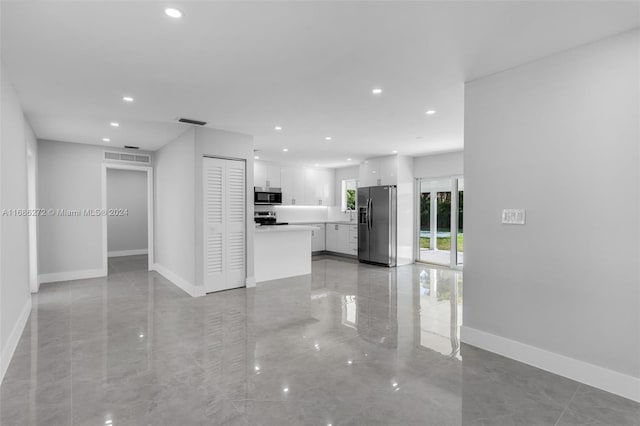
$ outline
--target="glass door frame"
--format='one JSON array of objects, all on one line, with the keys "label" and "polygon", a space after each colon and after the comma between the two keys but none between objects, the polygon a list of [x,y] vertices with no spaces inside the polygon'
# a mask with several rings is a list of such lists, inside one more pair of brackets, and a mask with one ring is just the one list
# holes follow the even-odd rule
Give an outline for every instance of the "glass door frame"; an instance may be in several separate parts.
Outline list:
[{"label": "glass door frame", "polygon": [[[447,267],[452,269],[463,270],[463,264],[458,264],[458,211],[459,189],[459,183],[460,179],[464,179],[464,175],[451,175],[442,177],[416,178],[415,183],[415,197],[414,201],[415,209],[415,222],[414,227],[415,231],[415,250],[414,257],[416,262],[439,266]],[[449,265],[434,263],[430,263],[420,259],[420,213],[421,181],[434,181],[436,180],[449,180],[451,191],[450,236],[451,240],[450,255]],[[435,211],[433,207],[434,197],[431,197],[431,214]],[[430,238],[432,244],[437,248],[437,240]],[[430,229],[433,228],[434,220],[430,217],[431,224]],[[437,227],[437,219],[435,225]],[[437,235],[437,228],[435,234]]]}]

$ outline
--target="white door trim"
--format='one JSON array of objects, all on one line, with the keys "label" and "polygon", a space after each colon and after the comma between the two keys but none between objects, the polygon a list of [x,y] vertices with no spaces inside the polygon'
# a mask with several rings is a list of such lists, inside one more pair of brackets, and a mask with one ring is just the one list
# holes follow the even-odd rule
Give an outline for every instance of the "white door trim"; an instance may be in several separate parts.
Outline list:
[{"label": "white door trim", "polygon": [[153,168],[150,166],[138,166],[104,163],[102,165],[102,200],[101,204],[102,214],[102,256],[103,260],[102,271],[105,276],[108,274],[108,236],[107,221],[108,217],[105,213],[107,210],[107,169],[115,169],[147,172],[147,224],[148,228],[147,232],[148,236],[148,270],[152,270],[154,263],[154,224],[153,220],[154,216],[153,183]]}]

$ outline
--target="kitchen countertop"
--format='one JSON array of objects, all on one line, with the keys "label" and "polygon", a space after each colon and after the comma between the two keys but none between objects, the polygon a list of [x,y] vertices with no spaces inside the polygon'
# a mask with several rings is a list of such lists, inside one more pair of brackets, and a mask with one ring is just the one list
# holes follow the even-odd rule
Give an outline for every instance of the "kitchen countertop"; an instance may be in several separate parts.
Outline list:
[{"label": "kitchen countertop", "polygon": [[297,222],[289,221],[288,223],[293,225],[297,225],[322,224],[337,224],[354,225],[358,225],[357,221],[309,221]]},{"label": "kitchen countertop", "polygon": [[293,225],[264,225],[256,227],[255,230],[256,233],[287,232],[312,231],[318,229],[317,227],[295,224]]}]

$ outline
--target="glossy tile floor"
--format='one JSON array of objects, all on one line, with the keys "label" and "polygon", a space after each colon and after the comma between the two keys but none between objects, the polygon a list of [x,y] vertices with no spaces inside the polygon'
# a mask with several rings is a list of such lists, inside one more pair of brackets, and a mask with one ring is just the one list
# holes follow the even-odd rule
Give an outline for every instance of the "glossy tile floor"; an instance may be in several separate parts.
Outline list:
[{"label": "glossy tile floor", "polygon": [[389,269],[324,258],[314,261],[312,276],[273,281],[250,290],[239,289],[193,299],[155,273],[144,272],[146,257],[113,261],[110,277],[43,285],[18,348],[0,390],[0,424],[11,425],[311,425],[640,425],[640,405],[458,342],[463,286],[461,273],[419,265]]}]

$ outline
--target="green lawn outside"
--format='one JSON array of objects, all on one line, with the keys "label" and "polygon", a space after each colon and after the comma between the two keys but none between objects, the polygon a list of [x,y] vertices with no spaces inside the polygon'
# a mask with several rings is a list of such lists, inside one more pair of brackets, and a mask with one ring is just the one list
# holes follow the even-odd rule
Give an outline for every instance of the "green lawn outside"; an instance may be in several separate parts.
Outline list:
[{"label": "green lawn outside", "polygon": [[[442,237],[437,239],[437,250],[451,250],[451,241],[450,237]],[[430,237],[420,237],[420,248],[430,248]],[[464,235],[459,233],[458,238],[458,251],[463,253],[464,245]]]}]

